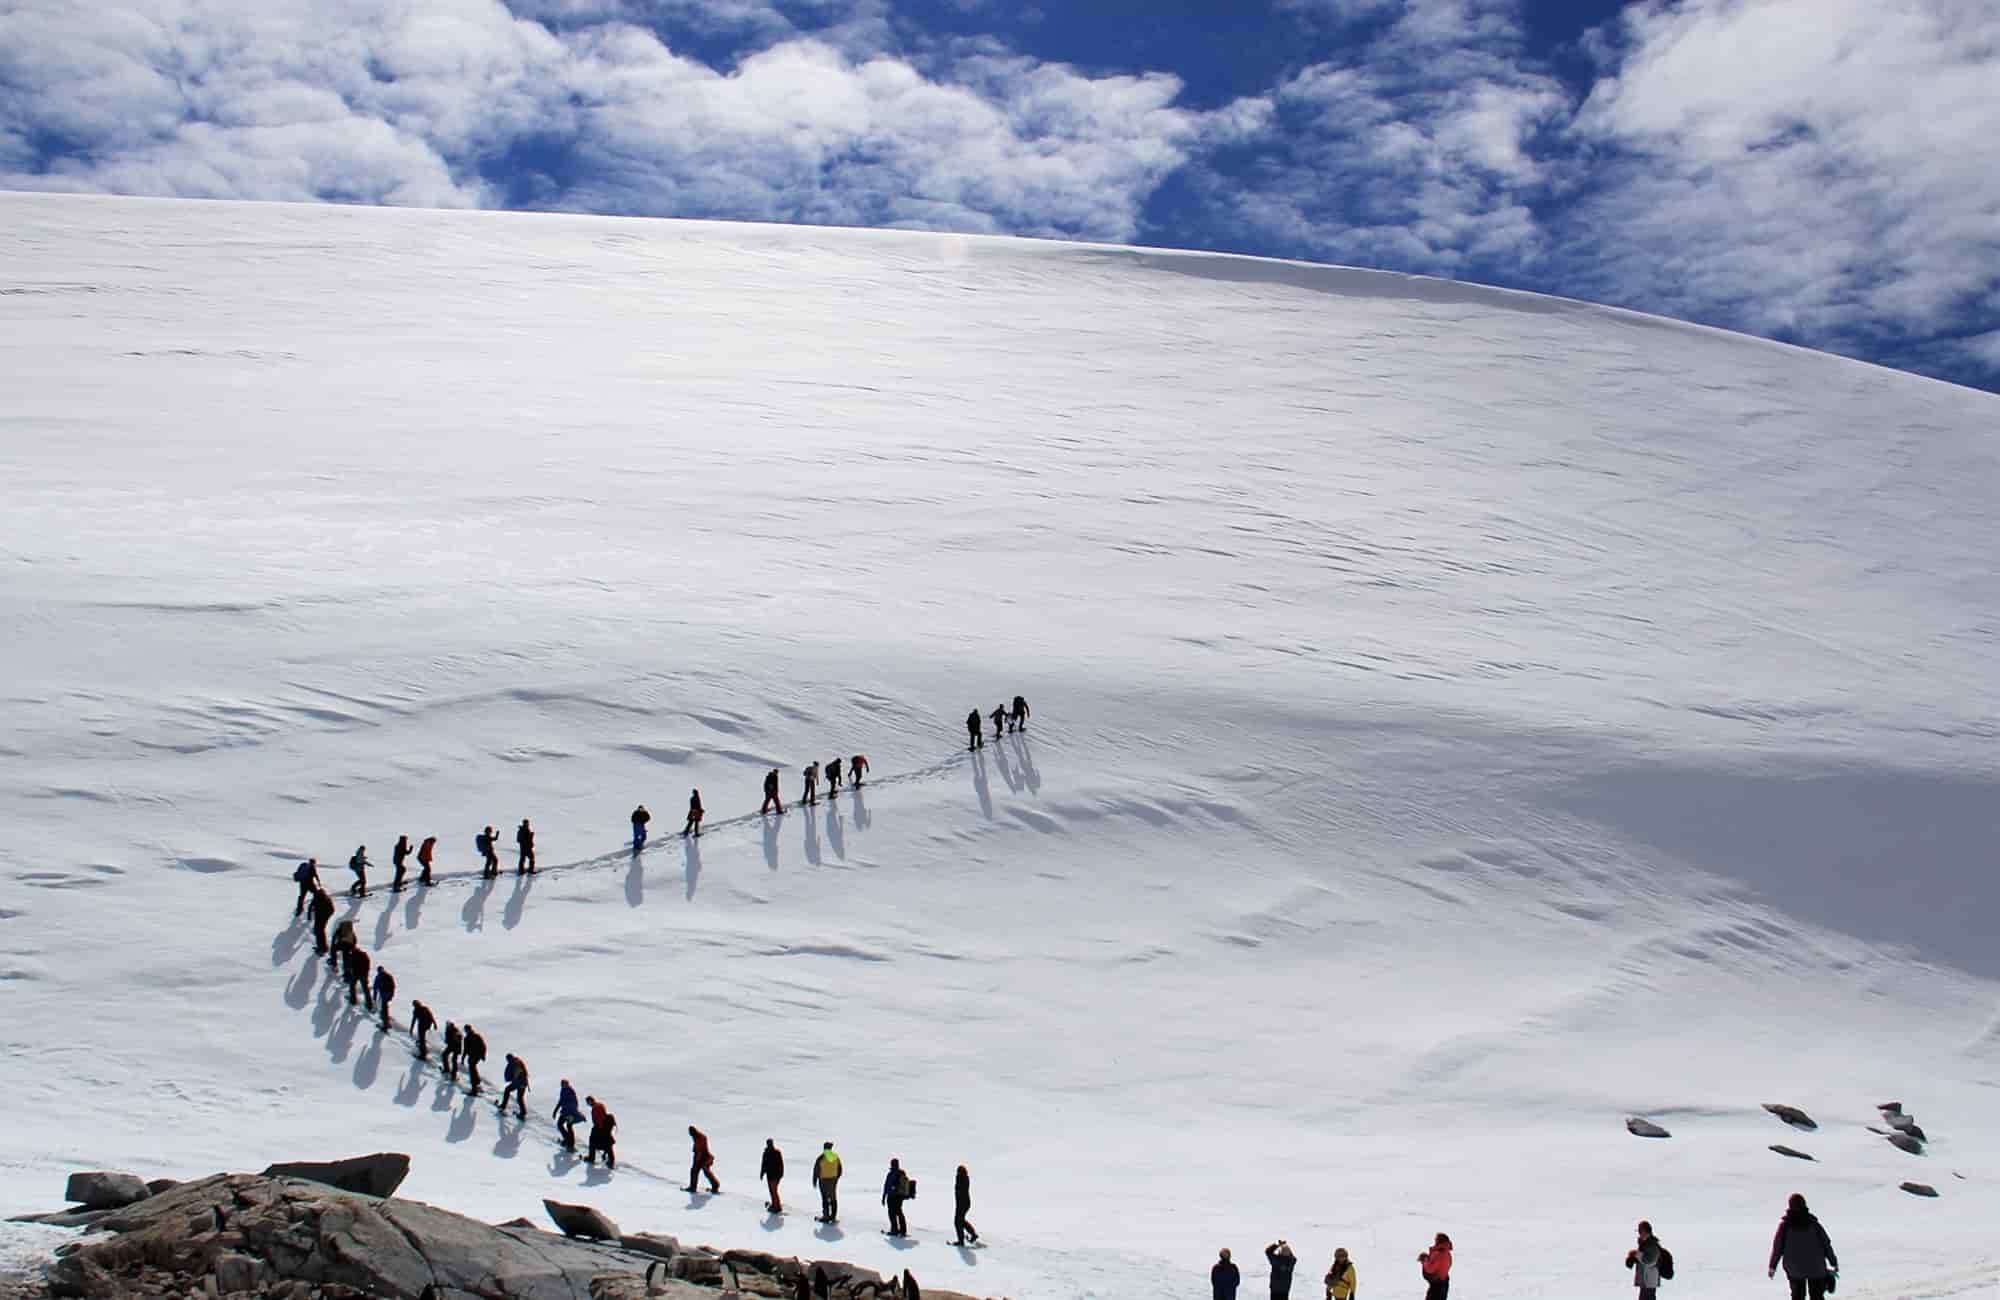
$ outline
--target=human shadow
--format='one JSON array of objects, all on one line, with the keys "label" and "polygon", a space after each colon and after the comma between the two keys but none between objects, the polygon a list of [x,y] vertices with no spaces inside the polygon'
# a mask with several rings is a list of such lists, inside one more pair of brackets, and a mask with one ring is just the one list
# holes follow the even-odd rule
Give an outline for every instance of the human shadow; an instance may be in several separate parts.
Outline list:
[{"label": "human shadow", "polygon": [[853,790],[852,806],[857,829],[864,830],[868,829],[871,824],[872,819],[866,805],[862,791],[858,787]]},{"label": "human shadow", "polygon": [[447,1132],[446,1139],[448,1143],[462,1143],[468,1140],[474,1133],[478,1099],[467,1094],[453,1116]]},{"label": "human shadow", "polygon": [[518,927],[524,914],[524,910],[536,876],[531,874],[517,874],[514,888],[503,910],[502,927],[510,931]]},{"label": "human shadow", "polygon": [[767,1232],[775,1232],[781,1230],[784,1225],[785,1218],[783,1214],[767,1211],[765,1215],[759,1222],[760,1228]]},{"label": "human shadow", "polygon": [[404,908],[404,923],[406,930],[414,930],[418,926],[423,904],[432,887],[417,884],[411,886],[411,896]]},{"label": "human shadow", "polygon": [[304,1010],[311,1001],[313,992],[318,982],[323,966],[316,954],[303,964],[287,984],[284,997],[287,1005],[296,1010]]},{"label": "human shadow", "polygon": [[818,818],[815,810],[809,809],[805,811],[803,847],[804,855],[809,864],[816,866],[821,863]]},{"label": "human shadow", "polygon": [[388,901],[382,906],[374,932],[374,946],[378,951],[386,944],[391,936],[391,930],[395,909],[394,901]]},{"label": "human shadow", "polygon": [[583,1186],[599,1186],[609,1183],[615,1176],[615,1169],[602,1165],[592,1164],[588,1166],[586,1175],[583,1181]]},{"label": "human shadow", "polygon": [[319,988],[313,1011],[312,1024],[314,1037],[325,1038],[332,1032],[344,1003],[339,982],[329,974],[327,981]]},{"label": "human shadow", "polygon": [[310,928],[303,919],[296,918],[275,936],[272,945],[272,965],[277,968],[289,961],[310,934]]},{"label": "human shadow", "polygon": [[408,1108],[414,1108],[419,1100],[426,1071],[426,1062],[413,1056],[408,1069],[400,1083],[394,1098],[395,1104]]},{"label": "human shadow", "polygon": [[380,1030],[379,1026],[367,1045],[357,1057],[353,1073],[353,1083],[356,1088],[364,1091],[372,1088],[379,1074],[383,1044],[388,1036],[386,1032]]},{"label": "human shadow", "polygon": [[991,747],[995,763],[1010,791],[1017,793],[1022,789],[1023,782],[1016,776],[1007,758],[1007,748],[997,739]]},{"label": "human shadow", "polygon": [[883,1233],[884,1240],[894,1249],[901,1251],[907,1251],[913,1249],[920,1243],[913,1235],[893,1236]]},{"label": "human shadow", "polygon": [[715,1194],[708,1192],[691,1192],[687,1194],[687,1209],[698,1209],[703,1208],[714,1198]]},{"label": "human shadow", "polygon": [[768,869],[772,871],[779,870],[778,819],[768,815],[763,818],[763,850]]},{"label": "human shadow", "polygon": [[638,849],[633,849],[624,883],[624,896],[629,907],[638,908],[644,903],[645,875],[642,854]]},{"label": "human shadow", "polygon": [[338,1012],[332,1031],[327,1038],[327,1048],[334,1063],[344,1063],[351,1049],[354,1037],[363,1018],[356,1008],[344,1004]]},{"label": "human shadow", "polygon": [[445,1112],[451,1109],[458,1093],[456,1082],[441,1071],[438,1075],[434,1091],[431,1109],[435,1112]]},{"label": "human shadow", "polygon": [[969,1245],[961,1245],[954,1243],[954,1248],[958,1253],[962,1263],[976,1266],[978,1262],[978,1252]]},{"label": "human shadow", "polygon": [[517,1115],[511,1118],[502,1110],[497,1121],[499,1132],[493,1151],[496,1157],[504,1159],[513,1159],[518,1155],[522,1138],[526,1128],[526,1122]]},{"label": "human shadow", "polygon": [[829,1242],[837,1242],[845,1239],[845,1233],[835,1223],[821,1223],[816,1228],[814,1234],[819,1240]]},{"label": "human shadow", "polygon": [[1038,794],[1041,784],[1041,780],[1038,770],[1034,765],[1031,748],[1024,732],[1017,732],[1011,737],[1017,760],[1021,765],[1023,780],[1030,793]]},{"label": "human shadow", "polygon": [[470,895],[461,910],[461,920],[468,934],[483,930],[485,906],[497,882],[498,877],[484,877]]},{"label": "human shadow", "polygon": [[686,898],[691,901],[695,896],[702,869],[702,859],[698,838],[690,835],[683,839],[684,854],[685,890]]},{"label": "human shadow", "polygon": [[989,820],[993,820],[994,814],[990,788],[985,766],[984,750],[974,751],[972,764],[974,785],[984,817]]},{"label": "human shadow", "polygon": [[830,804],[826,816],[826,829],[829,846],[837,858],[842,861],[846,860],[844,837],[844,820],[840,814],[838,804]]},{"label": "human shadow", "polygon": [[552,1155],[549,1170],[551,1177],[561,1178],[565,1176],[581,1163],[581,1158],[574,1152],[559,1146]]}]

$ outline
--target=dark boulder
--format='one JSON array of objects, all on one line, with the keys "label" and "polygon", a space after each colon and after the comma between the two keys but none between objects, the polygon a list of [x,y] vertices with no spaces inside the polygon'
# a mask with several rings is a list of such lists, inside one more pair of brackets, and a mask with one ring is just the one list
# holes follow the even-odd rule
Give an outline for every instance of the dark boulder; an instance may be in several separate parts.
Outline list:
[{"label": "dark boulder", "polygon": [[1780,1103],[1766,1103],[1763,1108],[1789,1125],[1802,1130],[1817,1131],[1818,1124],[1804,1111],[1796,1107]]},{"label": "dark boulder", "polygon": [[132,1174],[97,1171],[72,1173],[68,1178],[65,1195],[68,1200],[90,1210],[117,1209],[144,1200],[151,1194],[145,1181]]},{"label": "dark boulder", "polygon": [[1662,1139],[1671,1137],[1670,1131],[1650,1121],[1640,1117],[1629,1117],[1626,1122],[1627,1131],[1635,1136]]},{"label": "dark boulder", "polygon": [[1887,1140],[1899,1149],[1914,1155],[1924,1155],[1924,1146],[1922,1142],[1906,1133],[1897,1132],[1887,1135]]},{"label": "dark boulder", "polygon": [[407,1176],[411,1161],[410,1156],[403,1153],[378,1153],[370,1155],[325,1162],[290,1162],[271,1165],[262,1172],[264,1177],[301,1178],[351,1193],[386,1198],[391,1197]]},{"label": "dark boulder", "polygon": [[1933,1186],[1907,1181],[1900,1184],[1901,1190],[1914,1195],[1927,1198],[1935,1198],[1940,1195]]},{"label": "dark boulder", "polygon": [[622,1236],[615,1223],[599,1211],[591,1207],[561,1203],[544,1198],[543,1204],[550,1218],[565,1237],[618,1242]]},{"label": "dark boulder", "polygon": [[1787,1157],[1814,1162],[1815,1157],[1782,1144],[1772,1144],[1768,1149],[1774,1152]]}]

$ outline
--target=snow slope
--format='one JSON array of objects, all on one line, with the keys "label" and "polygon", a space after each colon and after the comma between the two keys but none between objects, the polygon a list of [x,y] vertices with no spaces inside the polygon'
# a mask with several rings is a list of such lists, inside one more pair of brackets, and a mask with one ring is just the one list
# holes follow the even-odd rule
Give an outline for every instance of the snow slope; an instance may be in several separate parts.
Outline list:
[{"label": "snow slope", "polygon": [[[1843,1296],[1998,1296],[2000,906],[1995,397],[1764,342],[1583,304],[1408,277],[1199,255],[914,234],[533,216],[0,195],[0,615],[8,632],[0,771],[0,1088],[0,1212],[45,1208],[75,1166],[178,1175],[391,1147],[415,1155],[407,1194],[497,1220],[551,1195],[592,1200],[630,1228],[910,1268],[925,1282],[1009,1296],[1200,1296],[1217,1246],[1248,1262],[1281,1234],[1302,1251],[1300,1295],[1345,1244],[1372,1294],[1416,1292],[1415,1252],[1450,1230],[1463,1298],[1620,1296],[1632,1222],[1650,1216],[1681,1262],[1680,1300],[1753,1294],[1785,1193],[1806,1191],[1844,1254]],[[289,916],[291,865],[316,852],[333,882],[357,842],[383,863],[397,833],[440,835],[449,880],[345,909],[403,989],[529,1060],[540,1115],[565,1074],[620,1112],[625,1164],[609,1179],[556,1159],[545,1124],[497,1126],[332,999]],[[819,1141],[837,1140],[851,1170],[838,1229],[761,1214],[753,1172],[765,1136],[787,1149],[795,1209]],[[760,822],[760,772],[859,750],[875,763],[865,795]],[[476,829],[541,828],[540,876],[469,879]],[[912,1243],[884,1240],[873,1191],[891,1154],[919,1177]],[[1023,692],[1037,711],[1027,734],[966,755],[961,718]],[[1912,1158],[1863,1128],[1892,1097],[1916,1111],[1935,1143]],[[689,1122],[715,1138],[724,1197],[679,1192]],[[950,1172],[968,1163],[985,1250],[948,1245]],[[673,838],[690,785],[704,791],[712,829],[696,846]],[[639,798],[661,834],[636,862],[619,850]],[[1795,1135],[1758,1106],[1803,1105],[1823,1128]],[[1671,1142],[1627,1137],[1628,1113],[1666,1123]]]}]

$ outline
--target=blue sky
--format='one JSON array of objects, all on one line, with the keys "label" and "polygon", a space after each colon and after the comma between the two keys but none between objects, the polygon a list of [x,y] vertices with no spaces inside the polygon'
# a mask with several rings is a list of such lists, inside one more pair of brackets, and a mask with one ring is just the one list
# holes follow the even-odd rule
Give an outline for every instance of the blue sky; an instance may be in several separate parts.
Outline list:
[{"label": "blue sky", "polygon": [[1373,0],[1099,0],[283,0],[0,0],[0,187],[188,196],[523,208],[932,228],[1217,249],[1382,267],[1538,289],[1725,325],[2000,391],[2000,8],[1985,0]]}]

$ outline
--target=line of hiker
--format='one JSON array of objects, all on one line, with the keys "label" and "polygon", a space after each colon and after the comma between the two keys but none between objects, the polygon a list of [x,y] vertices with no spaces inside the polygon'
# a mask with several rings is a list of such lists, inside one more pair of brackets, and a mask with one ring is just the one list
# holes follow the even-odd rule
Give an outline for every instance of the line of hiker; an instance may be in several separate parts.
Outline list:
[{"label": "line of hiker", "polygon": [[[1023,732],[1031,712],[1023,696],[1017,694],[1010,705],[997,706],[989,716],[993,726],[993,738],[997,740],[1007,731]],[[981,727],[982,717],[978,710],[974,709],[967,715],[966,724],[969,737],[968,749],[977,750],[983,748],[984,744]]]},{"label": "line of hiker", "polygon": [[[821,783],[824,776],[826,797],[830,800],[841,791],[844,779],[849,789],[858,791],[862,787],[870,762],[865,754],[856,754],[846,759],[843,773],[843,759],[837,755],[823,766],[817,761],[808,764],[802,771],[802,789],[798,802],[805,805],[816,805],[822,794]],[[774,768],[767,772],[763,781],[763,799],[758,815],[785,812],[780,789],[780,770]]]},{"label": "line of hiker", "polygon": [[[417,885],[433,886],[437,836],[428,836],[413,847],[409,836],[400,834],[392,850],[393,876],[389,887],[393,893],[405,889],[412,857],[419,869]],[[310,903],[313,890],[322,887],[317,857],[310,857],[294,869],[293,878],[299,888],[294,917],[301,916]],[[517,874],[537,873],[536,833],[529,819],[523,818],[516,830]],[[350,898],[369,897],[368,873],[372,866],[365,843],[356,848],[347,865],[354,878],[345,893]],[[475,850],[481,860],[483,878],[493,878],[500,873],[496,831],[490,824],[475,836]]]}]

